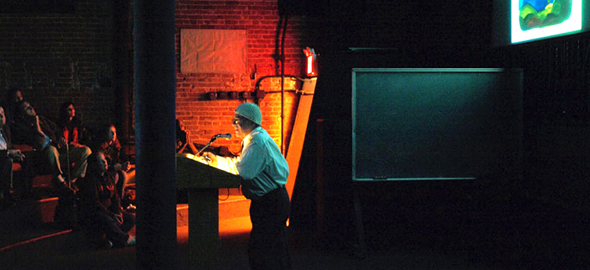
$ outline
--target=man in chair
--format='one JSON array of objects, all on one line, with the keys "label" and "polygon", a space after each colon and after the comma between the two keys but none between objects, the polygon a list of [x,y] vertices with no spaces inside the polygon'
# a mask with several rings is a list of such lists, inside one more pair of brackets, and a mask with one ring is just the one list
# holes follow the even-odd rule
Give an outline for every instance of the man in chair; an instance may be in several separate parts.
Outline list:
[{"label": "man in chair", "polygon": [[10,133],[8,128],[6,125],[6,118],[4,109],[0,106],[0,192],[0,210],[13,206],[14,204],[10,191],[12,187],[13,167],[13,162],[23,162],[24,156],[18,149],[12,149]]}]

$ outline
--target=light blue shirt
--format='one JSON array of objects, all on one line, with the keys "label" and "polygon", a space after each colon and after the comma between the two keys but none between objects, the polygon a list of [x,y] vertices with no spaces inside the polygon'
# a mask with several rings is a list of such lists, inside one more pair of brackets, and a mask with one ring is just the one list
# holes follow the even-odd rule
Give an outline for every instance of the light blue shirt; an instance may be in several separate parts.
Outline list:
[{"label": "light blue shirt", "polygon": [[289,170],[287,162],[277,145],[274,141],[262,127],[258,127],[242,140],[243,148],[240,156],[236,158],[230,158],[218,157],[218,166],[223,166],[222,162],[230,171],[234,171],[245,180],[251,182],[247,186],[249,192],[254,194],[260,197],[269,192],[285,185],[288,178]]},{"label": "light blue shirt", "polygon": [[8,146],[6,141],[3,136],[2,132],[0,130],[0,150],[7,150],[7,146]]},{"label": "light blue shirt", "polygon": [[44,149],[51,144],[51,139],[48,135],[44,135],[44,141],[41,149]]}]

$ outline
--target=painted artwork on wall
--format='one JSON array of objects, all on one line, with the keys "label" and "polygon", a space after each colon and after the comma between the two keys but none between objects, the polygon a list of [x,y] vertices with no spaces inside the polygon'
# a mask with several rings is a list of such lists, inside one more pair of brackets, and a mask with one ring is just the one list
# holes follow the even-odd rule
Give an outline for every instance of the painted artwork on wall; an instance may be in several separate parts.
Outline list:
[{"label": "painted artwork on wall", "polygon": [[181,29],[181,41],[180,48],[181,52],[180,59],[180,65],[181,73],[187,74],[194,73],[247,73],[247,39],[246,30],[220,30],[198,29]]}]

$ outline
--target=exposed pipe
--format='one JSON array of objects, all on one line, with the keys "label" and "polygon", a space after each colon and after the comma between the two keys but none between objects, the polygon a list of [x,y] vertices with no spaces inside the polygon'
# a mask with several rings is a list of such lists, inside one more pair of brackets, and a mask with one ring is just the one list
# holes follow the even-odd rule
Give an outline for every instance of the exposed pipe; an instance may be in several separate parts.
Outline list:
[{"label": "exposed pipe", "polygon": [[284,111],[284,95],[285,91],[284,88],[285,66],[285,44],[286,34],[288,21],[288,17],[286,14],[284,17],[282,34],[281,43],[281,52],[280,56],[281,66],[281,152],[285,155],[284,128],[284,122],[285,118]]}]

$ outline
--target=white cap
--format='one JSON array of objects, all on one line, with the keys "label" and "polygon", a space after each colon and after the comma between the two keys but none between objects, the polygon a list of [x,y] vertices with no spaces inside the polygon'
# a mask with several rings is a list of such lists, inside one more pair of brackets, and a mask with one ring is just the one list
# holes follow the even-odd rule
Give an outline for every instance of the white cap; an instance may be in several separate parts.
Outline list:
[{"label": "white cap", "polygon": [[262,116],[260,109],[256,104],[252,103],[243,103],[236,108],[235,113],[261,126]]}]

